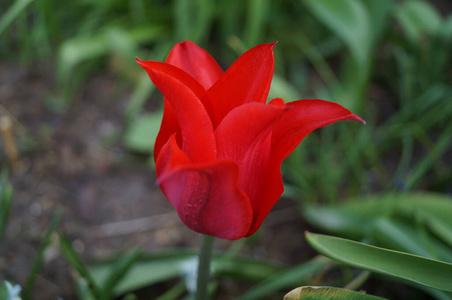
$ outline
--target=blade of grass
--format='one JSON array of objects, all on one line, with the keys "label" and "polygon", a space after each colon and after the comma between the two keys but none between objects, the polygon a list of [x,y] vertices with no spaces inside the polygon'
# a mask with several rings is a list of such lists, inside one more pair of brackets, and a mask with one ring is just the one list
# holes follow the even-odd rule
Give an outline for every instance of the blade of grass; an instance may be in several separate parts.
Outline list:
[{"label": "blade of grass", "polygon": [[317,16],[317,18],[327,26],[338,36],[344,40],[360,67],[365,66],[368,62],[368,57],[371,50],[371,40],[369,18],[365,7],[360,1],[346,0],[338,2],[337,1],[321,0],[304,0],[303,2],[312,13]]},{"label": "blade of grass", "polygon": [[413,174],[407,179],[406,184],[407,188],[410,189],[414,187],[415,185],[441,156],[444,153],[448,150],[450,146],[452,141],[451,137],[452,133],[452,125],[449,125],[442,133],[436,142],[433,148],[429,151],[427,155],[422,158],[416,165],[414,169]]},{"label": "blade of grass", "polygon": [[266,0],[252,0],[248,2],[248,16],[246,19],[247,21],[244,30],[244,39],[246,42],[248,47],[252,47],[260,42],[263,30],[265,30],[265,24],[267,24],[266,15],[270,8],[270,1]]},{"label": "blade of grass", "polygon": [[[328,64],[323,56],[314,45],[306,34],[300,33],[295,41],[298,47],[306,57],[313,66],[322,79],[325,84],[330,88],[335,87],[340,90],[342,90],[338,79]],[[334,101],[333,99],[330,100]]]},{"label": "blade of grass", "polygon": [[60,233],[59,235],[60,241],[60,248],[62,252],[68,261],[71,265],[79,274],[79,275],[85,279],[91,292],[95,299],[102,299],[102,292],[99,287],[96,283],[80,257],[73,248],[71,244],[67,238]]},{"label": "blade of grass", "polygon": [[141,254],[141,252],[137,250],[133,250],[119,258],[113,266],[108,278],[103,286],[102,292],[103,300],[108,300],[112,298],[113,291],[116,286],[124,277],[133,265],[139,258]]},{"label": "blade of grass", "polygon": [[174,300],[179,299],[182,295],[182,294],[186,292],[186,285],[184,281],[182,281],[180,282],[170,289],[163,294],[159,296],[156,300]]},{"label": "blade of grass", "polygon": [[438,12],[434,9],[432,5],[423,1],[411,0],[409,1],[405,1],[398,5],[395,11],[394,15],[397,20],[413,43],[417,43],[423,37],[422,33],[435,33],[441,28],[441,18]]},{"label": "blade of grass", "polygon": [[207,0],[194,0],[190,1],[186,0],[178,0],[173,2],[174,8],[174,18],[176,31],[176,35],[179,41],[185,40],[187,39],[197,43],[205,39],[207,34],[210,29],[210,26],[213,15],[214,2]]},{"label": "blade of grass", "polygon": [[276,274],[273,276],[261,282],[243,295],[236,299],[239,300],[245,300],[262,299],[279,290],[304,282],[308,283],[310,278],[316,273],[323,269],[327,265],[331,262],[323,257],[317,257],[309,261],[300,265]]},{"label": "blade of grass", "polygon": [[2,242],[4,233],[6,226],[10,208],[12,200],[12,187],[8,183],[8,170],[4,168],[0,176],[0,243]]},{"label": "blade of grass", "polygon": [[44,258],[44,253],[51,241],[52,236],[56,231],[61,219],[61,210],[57,210],[53,213],[50,225],[42,241],[39,249],[38,254],[32,266],[27,279],[22,296],[23,300],[27,300],[31,299],[34,287],[34,283],[37,275],[42,266]]},{"label": "blade of grass", "polygon": [[0,19],[0,36],[6,29],[20,14],[22,12],[27,8],[29,4],[33,2],[35,0],[16,0],[12,5]]}]

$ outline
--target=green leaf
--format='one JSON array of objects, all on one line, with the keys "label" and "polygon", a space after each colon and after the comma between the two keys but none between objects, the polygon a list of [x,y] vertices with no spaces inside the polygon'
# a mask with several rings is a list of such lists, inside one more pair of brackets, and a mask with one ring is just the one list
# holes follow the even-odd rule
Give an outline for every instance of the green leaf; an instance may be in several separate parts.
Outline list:
[{"label": "green leaf", "polygon": [[127,294],[127,295],[120,299],[123,300],[138,300],[138,299],[135,295],[131,294]]},{"label": "green leaf", "polygon": [[174,8],[174,17],[176,33],[175,34],[179,41],[186,40],[190,40],[197,43],[205,39],[210,29],[213,16],[213,10],[214,6],[212,1],[208,0],[177,0],[173,2]]},{"label": "green leaf", "polygon": [[424,214],[424,219],[429,229],[433,232],[445,242],[452,248],[452,224],[449,220],[449,222],[440,219],[428,214]]},{"label": "green leaf", "polygon": [[[127,31],[113,26],[104,28],[97,34],[90,36],[77,36],[73,38],[65,40],[61,45],[59,49],[58,61],[59,71],[61,79],[67,79],[71,74],[76,66],[83,62],[97,58],[111,53],[118,52],[124,55],[124,53],[130,53],[131,44],[154,40],[161,36],[163,30],[158,27],[138,27]],[[124,41],[129,41],[125,45]]]},{"label": "green leaf", "polygon": [[12,188],[8,181],[8,172],[5,168],[0,175],[0,243],[1,243],[7,223],[10,208],[12,200]]},{"label": "green leaf", "polygon": [[371,0],[361,0],[366,4],[369,15],[370,21],[371,27],[370,25],[372,44],[375,45],[382,34],[385,27],[389,24],[388,20],[391,12],[393,8],[393,0],[381,0],[377,1]]},{"label": "green leaf", "polygon": [[247,43],[250,48],[261,42],[262,33],[265,29],[267,22],[267,14],[270,10],[270,0],[249,0],[248,3],[248,17],[246,18],[247,22],[244,29],[244,39]]},{"label": "green leaf", "polygon": [[375,1],[367,0],[343,0],[339,1],[323,0],[302,0],[315,17],[327,27],[348,47],[350,55],[344,56],[341,71],[341,80],[340,85],[329,86],[334,100],[347,107],[356,113],[362,112],[364,108],[365,92],[370,81],[371,69],[376,46],[388,22],[388,17],[392,7],[392,0],[386,0]]},{"label": "green leaf", "polygon": [[344,41],[360,66],[365,66],[368,62],[369,54],[372,48],[371,24],[369,22],[369,18],[365,7],[360,1],[350,0],[335,1],[327,0],[304,0],[304,2],[311,12],[331,30]]},{"label": "green leaf", "polygon": [[452,248],[448,247],[429,232],[425,226],[426,218],[425,216],[415,216],[416,224],[408,224],[402,220],[382,218],[376,222],[375,228],[370,237],[374,245],[398,251],[406,252],[425,257],[452,263]]},{"label": "green leaf", "polygon": [[61,216],[61,210],[57,210],[53,213],[50,225],[43,239],[39,248],[37,256],[34,261],[30,271],[29,271],[26,283],[24,288],[23,295],[23,299],[27,300],[32,298],[35,280],[44,262],[45,257],[45,251],[51,243],[52,237],[55,233],[60,222]]},{"label": "green leaf", "polygon": [[268,99],[273,99],[278,97],[286,100],[287,101],[292,101],[297,100],[302,98],[300,94],[296,88],[288,81],[286,80],[282,77],[278,75],[274,75],[273,79],[272,79],[270,91],[268,97]]},{"label": "green leaf", "polygon": [[8,295],[8,292],[6,287],[6,283],[4,281],[0,283],[0,299],[7,299]]},{"label": "green leaf", "polygon": [[0,21],[0,36],[6,29],[20,14],[22,12],[27,8],[29,4],[33,2],[33,0],[16,0],[11,6],[6,12],[6,13],[1,16]]},{"label": "green leaf", "polygon": [[[184,275],[186,272],[190,272],[196,264],[197,254],[191,251],[181,250],[177,251],[167,251],[164,253],[157,253],[144,257],[131,266],[126,275],[119,280],[113,289],[113,295],[118,295],[173,278]],[[212,261],[212,265],[215,272],[215,276],[242,279],[249,281],[258,281],[263,280],[281,270],[281,268],[267,262],[245,257],[226,257],[215,255]],[[114,263],[105,263],[91,267],[89,272],[94,280],[96,286],[105,286],[107,279],[112,271]]]},{"label": "green leaf", "polygon": [[402,2],[398,7],[395,13],[396,18],[402,26],[408,36],[414,43],[419,42],[423,34],[434,34],[441,29],[442,21],[440,16],[436,10],[428,3],[424,1],[414,0]]},{"label": "green leaf", "polygon": [[130,269],[133,264],[134,264],[141,254],[138,250],[134,250],[118,258],[112,267],[111,271],[105,281],[102,291],[103,295],[103,299],[107,300],[111,298],[112,292],[114,288],[122,279],[127,273]]},{"label": "green leaf", "polygon": [[[113,290],[113,295],[119,295],[128,292],[150,285],[176,277],[181,273],[181,264],[191,256],[183,253],[176,253],[176,254],[165,257],[156,256],[155,259],[141,260],[133,265],[128,272],[116,285]],[[113,264],[107,264],[90,267],[90,273],[99,286],[105,286],[106,282],[113,267]]]},{"label": "green leaf", "polygon": [[452,40],[452,16],[448,15],[450,16],[444,21],[442,28],[442,35],[446,42],[450,43]]},{"label": "green leaf", "polygon": [[441,290],[452,292],[452,282],[450,279],[452,275],[452,264],[426,258],[405,253],[372,246],[345,239],[330,236],[308,233],[306,233],[306,238],[310,245],[322,254],[330,258],[350,266],[359,268],[385,275],[393,276],[398,278],[403,279],[422,285]]},{"label": "green leaf", "polygon": [[130,123],[133,123],[136,117],[139,116],[139,112],[150,96],[155,89],[155,85],[149,83],[149,78],[147,73],[143,72],[140,76],[135,85],[134,90],[130,97],[127,105],[124,112],[126,120]]},{"label": "green leaf", "polygon": [[323,257],[319,256],[307,262],[276,274],[261,282],[236,300],[243,300],[262,299],[272,294],[277,291],[293,286],[302,282],[309,282],[309,279],[316,273],[323,269],[331,261]]},{"label": "green leaf", "polygon": [[444,261],[448,262],[452,262],[451,258],[452,254],[451,251],[440,253],[440,251],[442,244],[438,243],[437,239],[427,233],[426,228],[418,225],[422,225],[422,223],[410,225],[402,221],[383,218],[377,221],[375,229],[371,235],[371,239],[376,246],[387,248],[398,251],[406,252],[425,257]]},{"label": "green leaf", "polygon": [[169,300],[180,299],[182,295],[186,292],[186,283],[183,281],[180,282],[169,289],[163,294],[159,296],[156,300]]},{"label": "green leaf", "polygon": [[130,149],[134,151],[145,153],[151,153],[159,130],[162,119],[163,113],[162,111],[157,111],[152,113],[151,113],[132,120],[126,133],[124,137],[124,142],[126,146]]},{"label": "green leaf", "polygon": [[382,300],[386,298],[384,298],[368,295],[362,292],[358,292],[345,289],[338,288],[332,287],[326,287],[306,286],[297,288],[285,295],[284,300],[348,300]]},{"label": "green leaf", "polygon": [[452,139],[449,138],[452,134],[452,124],[449,124],[441,133],[441,134],[436,141],[433,147],[429,150],[428,154],[423,157],[417,163],[413,169],[412,174],[406,181],[406,186],[411,189],[425,175],[434,165],[434,163],[441,159],[442,156],[449,150],[452,143]]},{"label": "green leaf", "polygon": [[361,239],[368,235],[375,227],[379,219],[402,215],[412,219],[414,215],[424,215],[424,219],[427,225],[432,219],[442,223],[450,224],[450,217],[452,214],[452,197],[435,193],[425,193],[414,192],[410,193],[391,193],[351,199],[343,204],[325,207],[309,205],[303,209],[303,213],[306,219],[312,224],[330,232],[358,239]]},{"label": "green leaf", "polygon": [[[95,299],[102,299],[102,292],[98,285],[93,278],[77,252],[73,248],[69,240],[61,234],[59,235],[60,241],[60,248],[62,252],[71,265],[87,283],[90,290]],[[110,276],[106,277],[109,278]]]}]

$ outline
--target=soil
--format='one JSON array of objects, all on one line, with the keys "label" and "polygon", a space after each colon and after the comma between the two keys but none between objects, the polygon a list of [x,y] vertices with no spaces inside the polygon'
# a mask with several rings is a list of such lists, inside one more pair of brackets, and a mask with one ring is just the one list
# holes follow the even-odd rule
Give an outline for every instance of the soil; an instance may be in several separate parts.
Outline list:
[{"label": "soil", "polygon": [[[187,247],[196,249],[199,245],[199,236],[184,226],[155,183],[156,178],[153,170],[147,163],[149,157],[129,152],[117,137],[124,129],[124,109],[128,101],[131,90],[112,74],[99,74],[88,80],[78,95],[72,97],[69,109],[58,113],[51,109],[55,93],[52,73],[49,66],[40,66],[36,69],[26,68],[7,62],[0,62],[0,115],[9,117],[13,122],[14,137],[19,148],[19,159],[12,165],[6,156],[3,143],[0,148],[0,158],[1,168],[10,167],[10,179],[14,192],[12,204],[4,238],[0,245],[0,281],[9,280],[24,286],[31,267],[38,254],[38,250],[53,214],[58,208],[63,214],[58,230],[68,237],[74,248],[87,262],[98,261],[136,247],[149,252],[167,248]],[[287,264],[299,263],[315,253],[304,243],[303,232],[307,227],[299,217],[295,202],[284,198],[274,209],[265,222],[257,242],[244,252],[251,255]],[[45,253],[43,265],[36,279],[33,299],[75,299],[74,273],[58,249],[58,237],[54,235]],[[229,241],[217,241],[216,247],[223,250],[231,245]],[[284,250],[279,247],[284,240]]]}]

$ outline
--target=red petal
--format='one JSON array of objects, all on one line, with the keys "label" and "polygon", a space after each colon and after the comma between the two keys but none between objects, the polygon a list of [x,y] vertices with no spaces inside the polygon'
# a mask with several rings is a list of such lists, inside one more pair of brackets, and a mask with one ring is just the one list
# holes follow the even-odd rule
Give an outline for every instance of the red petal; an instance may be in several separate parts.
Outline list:
[{"label": "red petal", "polygon": [[263,44],[255,47],[244,53],[223,75],[207,92],[212,102],[213,110],[213,124],[215,128],[228,113],[234,108],[248,102],[257,102],[264,103],[266,102],[273,74],[274,67],[273,46],[276,44]]},{"label": "red petal", "polygon": [[[248,237],[255,233],[260,227],[265,218],[279,199],[284,190],[281,170],[281,164],[271,160],[271,157],[262,157],[267,159],[267,165],[262,167],[255,183],[258,188],[255,195],[252,199],[250,197],[250,202],[253,208],[253,219],[251,227],[249,231],[246,235]],[[268,139],[268,145],[271,145],[271,139]]]},{"label": "red petal", "polygon": [[272,154],[272,158],[282,162],[298,145],[309,133],[316,129],[341,120],[356,120],[365,123],[362,119],[352,113],[340,105],[335,103],[322,100],[299,100],[287,104],[287,109],[273,131]]},{"label": "red petal", "polygon": [[[165,97],[164,102],[164,111],[162,121],[159,132],[156,139],[154,147],[154,161],[157,161],[157,157],[158,157],[161,149],[165,144],[168,140],[171,135],[176,134],[177,137],[181,138],[181,130],[178,122],[177,117],[171,105]],[[181,145],[183,141],[179,141]]]},{"label": "red petal", "polygon": [[[255,197],[250,197],[251,204],[253,208],[253,223],[247,236],[251,235],[257,231],[261,225],[263,221],[279,198],[283,191],[283,183],[280,169],[282,161],[288,156],[309,133],[316,129],[341,120],[356,120],[364,123],[363,120],[338,104],[321,100],[300,100],[286,104],[287,108],[273,130],[271,142],[271,157],[268,159],[269,163],[266,170],[262,170],[267,176],[261,178],[260,182],[255,183],[264,188],[260,189]],[[257,201],[260,203],[253,203]]]},{"label": "red petal", "polygon": [[220,238],[234,240],[244,237],[249,230],[252,218],[252,213],[247,195],[237,187],[238,175],[238,168],[235,163],[227,161],[216,161],[198,164],[192,164],[187,156],[178,146],[173,135],[168,142],[162,149],[157,161],[156,166],[160,187],[177,212],[185,225],[195,231]]},{"label": "red petal", "polygon": [[225,117],[215,131],[215,137],[217,144],[217,158],[222,159],[230,160],[237,163],[242,173],[241,164],[246,154],[250,149],[254,149],[256,144],[260,143],[262,139],[266,137],[279,119],[284,108],[278,105],[268,105],[254,102],[245,104],[234,109]]},{"label": "red petal", "polygon": [[[154,83],[164,95],[173,108],[174,114],[169,121],[174,122],[173,116],[175,115],[182,132],[182,149],[189,157],[191,161],[195,163],[205,161],[216,159],[216,148],[211,120],[204,105],[207,103],[205,92],[201,85],[184,71],[174,66],[165,63],[149,61],[145,62],[137,59],[137,61],[148,73],[151,79]],[[170,131],[165,128],[160,130],[171,132],[176,126],[172,123],[169,125]]]},{"label": "red petal", "polygon": [[190,41],[185,41],[175,45],[168,56],[167,63],[174,65],[186,72],[194,78],[207,90],[223,75],[223,71],[212,56],[206,51]]},{"label": "red petal", "polygon": [[[239,187],[248,195],[253,212],[253,219],[260,215],[261,210],[267,210],[267,207],[272,207],[277,201],[282,192],[282,184],[276,187],[276,191],[273,190],[278,180],[281,181],[281,175],[278,168],[276,170],[270,170],[271,164],[271,140],[272,136],[271,132],[279,120],[285,109],[284,101],[280,101],[273,101],[268,105],[260,103],[248,103],[234,109],[225,117],[218,127],[215,132],[217,143],[217,152],[219,157],[236,162],[239,166]],[[270,171],[277,173],[272,175]]]}]

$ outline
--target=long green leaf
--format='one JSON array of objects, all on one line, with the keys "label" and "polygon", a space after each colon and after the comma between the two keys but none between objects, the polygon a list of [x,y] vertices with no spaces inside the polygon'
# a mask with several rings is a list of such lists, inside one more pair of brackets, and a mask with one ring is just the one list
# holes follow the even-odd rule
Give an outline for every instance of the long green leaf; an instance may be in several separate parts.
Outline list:
[{"label": "long green leaf", "polygon": [[376,223],[375,229],[372,233],[373,241],[376,241],[376,245],[382,247],[398,251],[407,252],[416,255],[433,259],[440,259],[430,253],[428,247],[423,243],[422,238],[415,226],[410,226],[398,221],[385,218],[381,218]]},{"label": "long green leaf", "polygon": [[[178,251],[168,251],[165,253],[157,253],[141,259],[131,266],[129,271],[117,283],[113,288],[112,294],[118,295],[173,278],[184,275],[184,273],[189,272],[196,263],[196,254],[191,251],[182,250]],[[225,277],[239,279],[245,279],[248,281],[261,281],[281,271],[281,267],[262,261],[245,257],[237,257],[225,258],[222,256],[215,255],[212,261],[213,268],[217,277]],[[104,263],[90,268],[90,275],[94,280],[96,286],[105,286],[107,279],[112,271],[114,263]]]},{"label": "long green leaf", "polygon": [[284,300],[384,300],[385,298],[378,297],[366,294],[362,292],[358,292],[345,289],[338,288],[332,287],[326,287],[306,286],[297,288],[285,295]]},{"label": "long green leaf", "polygon": [[405,253],[372,246],[345,239],[330,236],[308,233],[306,233],[306,237],[309,244],[322,254],[347,265],[386,275],[392,276],[436,289],[452,292],[452,264],[426,258]]},{"label": "long green leaf", "polygon": [[[119,295],[140,288],[177,277],[181,272],[181,264],[191,257],[186,253],[174,253],[174,255],[162,256],[164,257],[158,256],[136,262],[130,269],[128,273],[119,281],[113,289],[113,295]],[[115,263],[106,263],[91,267],[90,272],[97,285],[104,287]]]},{"label": "long green leaf", "polygon": [[[343,204],[326,207],[316,206],[307,206],[303,209],[303,213],[306,219],[312,224],[330,232],[359,239],[363,238],[374,229],[378,220],[383,217],[389,217],[402,215],[410,218],[414,215],[422,214],[427,223],[432,219],[436,220],[442,223],[450,224],[450,217],[452,214],[452,197],[436,193],[424,193],[414,192],[412,193],[393,193],[369,196],[352,199]],[[428,215],[428,220],[424,217]]]},{"label": "long green leaf", "polygon": [[452,222],[448,222],[444,220],[439,219],[427,214],[424,214],[423,216],[426,223],[430,230],[433,232],[452,248]]}]

